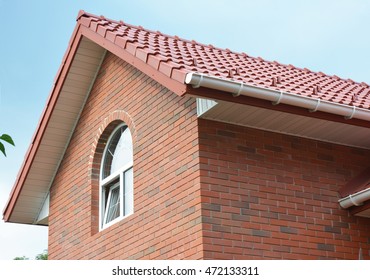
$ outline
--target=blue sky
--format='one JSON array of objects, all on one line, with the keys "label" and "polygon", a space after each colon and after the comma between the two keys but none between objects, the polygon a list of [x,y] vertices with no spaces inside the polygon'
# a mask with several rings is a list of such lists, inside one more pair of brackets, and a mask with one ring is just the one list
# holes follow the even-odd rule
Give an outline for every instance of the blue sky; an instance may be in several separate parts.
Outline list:
[{"label": "blue sky", "polygon": [[[220,47],[279,62],[326,73],[370,84],[370,37],[368,31],[370,24],[370,1],[350,0],[273,1],[269,0],[252,1],[246,0],[195,0],[179,1],[163,0],[149,1],[139,0],[131,1],[107,0],[103,1],[85,0],[22,0],[0,0],[1,27],[0,32],[0,133],[9,133],[16,142],[16,148],[8,147],[8,158],[0,157],[0,208],[3,209],[36,127],[66,48],[75,25],[75,19],[80,9],[95,14],[137,25],[150,29]],[[0,259],[9,259],[24,255],[32,258],[47,248],[47,227],[6,224],[0,221]]]}]

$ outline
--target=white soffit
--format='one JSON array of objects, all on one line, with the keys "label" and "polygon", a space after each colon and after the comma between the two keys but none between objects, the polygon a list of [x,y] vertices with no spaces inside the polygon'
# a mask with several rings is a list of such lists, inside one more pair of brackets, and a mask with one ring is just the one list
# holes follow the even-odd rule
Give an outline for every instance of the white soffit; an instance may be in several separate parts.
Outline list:
[{"label": "white soffit", "polygon": [[370,149],[370,128],[361,127],[314,118],[277,111],[246,105],[223,101],[212,101],[198,97],[197,104],[199,117],[206,119],[224,122],[254,128],[275,132],[339,144],[361,148]]},{"label": "white soffit", "polygon": [[43,209],[44,203],[47,198],[50,187],[69,142],[93,83],[98,72],[106,50],[88,39],[83,37],[79,45],[68,72],[60,92],[58,100],[52,113],[39,147],[26,178],[22,189],[9,220],[11,222],[31,224],[36,224],[43,213],[47,213],[47,209]]}]

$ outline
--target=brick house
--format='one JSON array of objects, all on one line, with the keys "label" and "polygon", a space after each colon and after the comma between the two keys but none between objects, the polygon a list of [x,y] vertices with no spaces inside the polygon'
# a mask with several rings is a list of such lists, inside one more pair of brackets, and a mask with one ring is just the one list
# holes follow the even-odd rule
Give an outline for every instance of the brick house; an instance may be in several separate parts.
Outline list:
[{"label": "brick house", "polygon": [[277,63],[171,36],[89,14],[82,11],[78,14],[76,26],[35,134],[3,213],[3,219],[7,222],[49,226],[49,259],[347,259],[370,258],[370,85]]}]

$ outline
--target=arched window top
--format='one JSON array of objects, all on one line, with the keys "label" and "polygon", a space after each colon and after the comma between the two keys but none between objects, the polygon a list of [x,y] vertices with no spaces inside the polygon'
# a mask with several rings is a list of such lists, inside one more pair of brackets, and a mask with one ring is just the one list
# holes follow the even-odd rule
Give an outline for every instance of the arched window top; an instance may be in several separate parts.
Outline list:
[{"label": "arched window top", "polygon": [[103,156],[102,168],[101,172],[102,180],[118,172],[123,166],[130,164],[132,165],[133,158],[133,154],[132,137],[130,131],[126,124],[122,124],[115,129],[108,140]]}]

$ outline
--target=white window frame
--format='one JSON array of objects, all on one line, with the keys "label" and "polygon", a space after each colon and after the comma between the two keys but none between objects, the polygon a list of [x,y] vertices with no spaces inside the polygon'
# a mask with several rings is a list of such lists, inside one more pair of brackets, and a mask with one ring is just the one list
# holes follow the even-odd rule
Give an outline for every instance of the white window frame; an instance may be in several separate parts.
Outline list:
[{"label": "white window frame", "polygon": [[[106,155],[108,148],[115,133],[124,126],[129,129],[124,123],[115,128],[108,139],[107,144],[104,150],[102,159],[101,164],[100,172],[99,189],[99,227],[100,231],[120,221],[134,213],[133,183],[133,177],[132,180],[132,186],[125,186],[125,180],[127,172],[133,171],[133,160],[129,161],[120,168],[105,178],[103,180],[103,166]],[[119,188],[119,196],[120,202],[119,217],[118,217],[107,223],[106,222],[110,200],[111,191],[117,187]],[[128,203],[127,199],[131,199],[132,208],[130,213],[125,213],[125,204]],[[106,187],[111,183],[117,180],[119,181],[109,188],[108,198],[106,200]],[[131,197],[126,198],[125,194],[128,187],[132,191]],[[107,203],[109,205],[104,205]],[[133,148],[131,145],[131,149]]]}]

